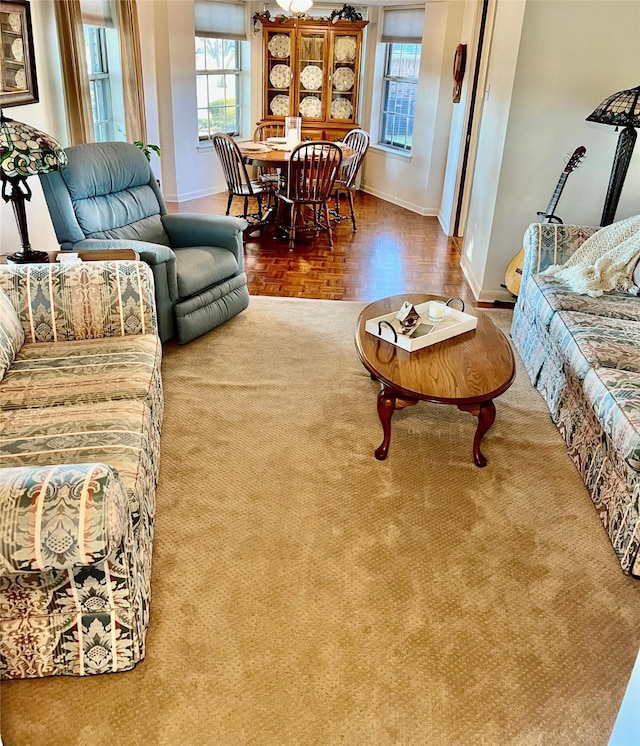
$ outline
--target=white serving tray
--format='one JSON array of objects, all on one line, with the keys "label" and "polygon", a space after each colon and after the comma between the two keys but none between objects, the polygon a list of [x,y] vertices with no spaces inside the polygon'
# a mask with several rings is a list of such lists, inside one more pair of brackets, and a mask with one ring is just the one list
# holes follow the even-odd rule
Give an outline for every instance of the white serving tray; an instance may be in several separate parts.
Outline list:
[{"label": "white serving tray", "polygon": [[[477,317],[448,306],[445,309],[445,316],[443,320],[435,323],[428,320],[429,308],[432,300],[415,306],[416,311],[420,314],[423,320],[419,322],[421,326],[430,327],[430,331],[425,328],[425,333],[420,334],[420,328],[415,335],[410,337],[399,333],[400,324],[396,317],[398,311],[366,320],[365,330],[371,334],[411,352],[475,329],[478,321]],[[390,328],[386,324],[379,325],[380,321],[385,321],[393,325],[397,332],[395,340]]]}]

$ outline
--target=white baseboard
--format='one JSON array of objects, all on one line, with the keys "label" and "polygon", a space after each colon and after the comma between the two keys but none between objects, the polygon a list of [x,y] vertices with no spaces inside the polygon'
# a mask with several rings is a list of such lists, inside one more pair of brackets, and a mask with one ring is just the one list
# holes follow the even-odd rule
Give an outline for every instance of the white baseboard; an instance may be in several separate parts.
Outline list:
[{"label": "white baseboard", "polygon": [[403,200],[400,200],[395,196],[370,187],[364,184],[361,184],[360,189],[365,192],[381,199],[409,210],[423,216],[437,216],[438,210],[434,208],[425,208],[417,204]]},{"label": "white baseboard", "polygon": [[165,202],[179,203],[181,202],[222,193],[227,191],[226,185],[219,186],[215,185],[205,189],[179,194],[164,193]]}]

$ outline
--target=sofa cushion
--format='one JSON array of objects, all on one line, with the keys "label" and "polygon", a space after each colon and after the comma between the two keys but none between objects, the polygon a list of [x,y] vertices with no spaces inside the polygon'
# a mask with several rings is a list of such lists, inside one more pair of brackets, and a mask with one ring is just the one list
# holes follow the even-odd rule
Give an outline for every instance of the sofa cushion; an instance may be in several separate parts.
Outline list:
[{"label": "sofa cushion", "polygon": [[6,293],[0,287],[0,382],[4,377],[6,372],[14,361],[20,349],[24,343],[24,333],[18,316],[15,309]]},{"label": "sofa cushion", "polygon": [[585,377],[584,386],[585,399],[592,408],[604,431],[611,441],[614,448],[634,471],[640,471],[640,374],[629,371],[597,367],[589,370]]},{"label": "sofa cushion", "polygon": [[[89,404],[72,404],[62,407],[0,411],[0,467],[36,466],[81,463],[102,463],[110,465],[118,472],[131,502],[134,525],[139,521],[141,502],[151,499],[155,492],[159,442],[154,436],[150,410],[142,401],[111,401]],[[155,511],[152,505],[142,512],[153,517]]]},{"label": "sofa cushion", "polygon": [[133,399],[146,402],[151,409],[155,421],[160,423],[162,416],[162,395],[160,373],[161,346],[157,335],[140,335],[136,336],[49,343],[26,343],[20,350],[12,366],[0,384],[0,410],[9,410],[112,400]]},{"label": "sofa cushion", "polygon": [[571,311],[561,311],[554,316],[549,331],[551,338],[557,346],[566,362],[577,377],[582,380],[590,367],[599,366],[640,373],[640,321],[624,321]]},{"label": "sofa cushion", "polygon": [[176,263],[179,295],[181,299],[187,298],[223,281],[237,274],[240,270],[235,256],[229,249],[207,246],[197,246],[193,247],[176,249]]}]

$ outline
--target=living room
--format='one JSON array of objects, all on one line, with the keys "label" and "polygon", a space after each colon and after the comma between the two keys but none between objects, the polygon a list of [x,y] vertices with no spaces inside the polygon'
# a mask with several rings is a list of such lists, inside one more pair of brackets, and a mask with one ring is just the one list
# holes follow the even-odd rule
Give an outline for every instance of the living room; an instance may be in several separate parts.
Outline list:
[{"label": "living room", "polygon": [[[247,311],[185,346],[169,341],[162,351],[164,414],[146,657],[131,671],[93,676],[54,676],[2,683],[0,721],[6,746],[17,744],[376,744],[606,744],[637,654],[640,607],[637,580],[624,573],[583,483],[543,402],[519,361],[512,386],[496,399],[497,418],[483,441],[488,466],[479,469],[472,457],[473,420],[453,407],[423,403],[395,414],[391,449],[385,461],[373,458],[381,429],[376,413],[376,385],[357,359],[353,334],[363,303],[252,297]],[[559,211],[567,224],[598,225],[618,134],[585,118],[609,95],[637,84],[640,70],[637,48],[640,7],[627,1],[499,0],[489,3],[480,109],[476,107],[474,164],[464,188],[463,219],[454,231],[481,2],[427,2],[415,134],[421,148],[411,155],[393,153],[373,140],[361,173],[360,189],[372,198],[437,222],[443,236],[459,234],[462,273],[478,305],[511,299],[502,286],[507,265],[522,245],[524,231],[545,206],[567,159],[579,144],[588,156],[567,182]],[[163,154],[150,160],[167,200],[175,205],[227,192],[216,153],[196,136],[193,1],[138,0],[148,142],[159,144]],[[69,143],[53,0],[35,0],[31,5],[40,100],[3,112]],[[367,18],[360,124],[373,132],[383,3],[358,8]],[[262,34],[250,26],[242,138],[249,139],[262,111]],[[27,207],[31,244],[54,251],[58,245],[38,179],[29,179],[34,195]],[[640,193],[640,156],[635,152],[620,199],[615,220],[637,216]],[[460,103],[451,103],[453,54],[459,43],[468,44],[467,68]],[[2,203],[2,252],[18,247],[18,234],[10,206]],[[496,307],[486,313],[508,338],[512,311]],[[247,18],[265,7],[253,2]]]}]

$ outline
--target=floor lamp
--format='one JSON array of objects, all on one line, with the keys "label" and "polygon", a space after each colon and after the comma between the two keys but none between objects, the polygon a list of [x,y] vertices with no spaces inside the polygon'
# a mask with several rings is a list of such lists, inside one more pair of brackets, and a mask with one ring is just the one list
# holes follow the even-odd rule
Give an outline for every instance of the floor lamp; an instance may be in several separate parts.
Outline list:
[{"label": "floor lamp", "polygon": [[621,192],[631,159],[637,136],[635,129],[640,127],[640,86],[634,88],[618,92],[605,99],[586,120],[606,124],[622,127],[619,137],[614,159],[601,220],[601,227],[611,224],[614,219]]},{"label": "floor lamp", "polygon": [[48,252],[33,250],[30,245],[27,226],[25,202],[30,200],[32,193],[26,181],[28,177],[57,170],[66,164],[67,157],[65,152],[56,140],[34,128],[6,117],[0,111],[0,177],[2,184],[1,196],[4,201],[12,203],[19,234],[22,250],[7,257],[10,263],[24,263],[49,262]]}]

